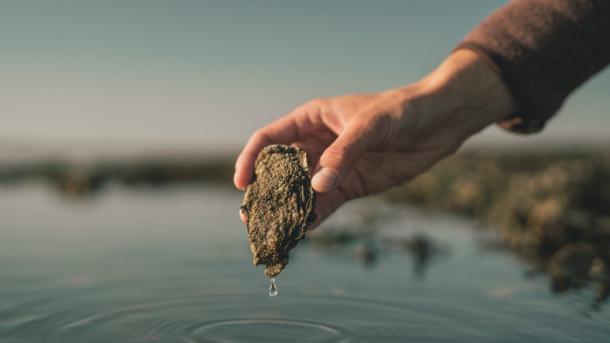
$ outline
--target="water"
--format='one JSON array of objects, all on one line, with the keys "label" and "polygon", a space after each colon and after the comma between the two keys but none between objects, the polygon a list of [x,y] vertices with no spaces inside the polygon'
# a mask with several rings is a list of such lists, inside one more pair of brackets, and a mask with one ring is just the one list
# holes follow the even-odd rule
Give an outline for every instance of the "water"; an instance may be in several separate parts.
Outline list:
[{"label": "water", "polygon": [[275,297],[279,294],[278,293],[276,282],[276,278],[274,277],[272,278],[270,278],[270,282],[269,286],[268,293],[270,297]]},{"label": "water", "polygon": [[[282,295],[272,299],[263,291],[269,282],[261,267],[253,268],[244,228],[236,214],[242,195],[225,189],[209,187],[168,189],[164,191],[111,190],[95,198],[82,201],[68,201],[43,186],[32,185],[0,189],[0,342],[390,342],[604,342],[610,337],[610,316],[606,307],[594,311],[590,306],[592,295],[587,289],[560,297],[552,294],[546,276],[529,273],[529,268],[510,253],[489,249],[480,233],[472,229],[473,224],[453,218],[394,209],[395,218],[382,225],[390,242],[399,243],[401,237],[423,232],[435,241],[441,252],[429,258],[399,249],[386,249],[374,240],[343,245],[300,244],[295,250],[290,263],[282,273]],[[328,227],[349,221],[350,207],[339,213]]]}]

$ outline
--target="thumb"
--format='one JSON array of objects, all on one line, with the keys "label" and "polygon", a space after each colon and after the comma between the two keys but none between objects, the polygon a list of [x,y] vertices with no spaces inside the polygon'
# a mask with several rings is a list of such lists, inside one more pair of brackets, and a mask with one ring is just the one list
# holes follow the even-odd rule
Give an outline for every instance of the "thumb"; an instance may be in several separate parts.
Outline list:
[{"label": "thumb", "polygon": [[353,125],[345,128],[337,138],[324,152],[320,158],[318,170],[312,179],[312,186],[314,190],[320,193],[325,193],[337,187],[342,179],[346,176],[358,158],[366,152],[371,145],[369,132],[364,125],[353,126]]}]

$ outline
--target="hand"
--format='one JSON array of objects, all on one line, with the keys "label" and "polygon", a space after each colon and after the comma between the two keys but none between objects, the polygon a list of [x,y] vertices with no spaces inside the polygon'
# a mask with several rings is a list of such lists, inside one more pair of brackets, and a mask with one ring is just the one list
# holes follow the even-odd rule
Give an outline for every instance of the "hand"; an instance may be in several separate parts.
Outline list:
[{"label": "hand", "polygon": [[316,209],[319,224],[344,203],[349,200],[381,192],[405,182],[425,171],[443,158],[456,151],[467,138],[490,124],[500,120],[512,112],[514,104],[503,83],[490,67],[474,51],[460,50],[453,54],[434,71],[421,81],[405,87],[372,94],[342,96],[313,100],[297,108],[285,116],[254,133],[237,159],[234,180],[236,187],[243,190],[251,180],[256,157],[262,148],[270,144],[282,144],[299,146],[307,151],[314,174],[312,181],[313,189],[318,193]]}]

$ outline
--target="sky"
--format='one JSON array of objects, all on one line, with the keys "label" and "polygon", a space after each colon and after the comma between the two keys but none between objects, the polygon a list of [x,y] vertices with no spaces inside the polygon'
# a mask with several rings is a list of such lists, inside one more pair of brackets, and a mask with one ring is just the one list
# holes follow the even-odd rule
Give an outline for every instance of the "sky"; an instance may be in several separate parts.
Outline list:
[{"label": "sky", "polygon": [[[469,30],[505,1],[487,0],[353,1],[238,1],[136,0],[12,1],[0,1],[0,142],[22,142],[51,143],[162,146],[188,145],[215,149],[222,148],[233,149],[242,145],[251,132],[286,113],[299,104],[316,97],[382,90],[414,82],[438,65]],[[477,139],[507,144],[554,139],[584,140],[610,133],[610,72],[606,70],[577,91],[543,133],[533,138],[524,138],[492,129]]]}]

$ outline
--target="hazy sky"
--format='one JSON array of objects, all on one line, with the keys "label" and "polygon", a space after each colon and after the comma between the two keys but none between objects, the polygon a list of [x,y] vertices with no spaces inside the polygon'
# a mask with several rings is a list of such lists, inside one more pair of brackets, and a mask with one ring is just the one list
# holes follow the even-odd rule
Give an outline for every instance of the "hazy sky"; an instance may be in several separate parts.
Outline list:
[{"label": "hazy sky", "polygon": [[[504,1],[479,0],[463,1],[285,1],[125,1],[21,1],[0,1],[0,139],[27,141],[119,142],[160,145],[189,144],[235,147],[241,145],[252,131],[310,98],[344,93],[380,90],[413,82],[437,65],[469,30]],[[580,90],[565,107],[561,115],[548,126],[546,137],[557,137],[567,132],[595,134],[610,132],[610,73],[606,71]],[[487,138],[518,139],[494,130]]]}]

